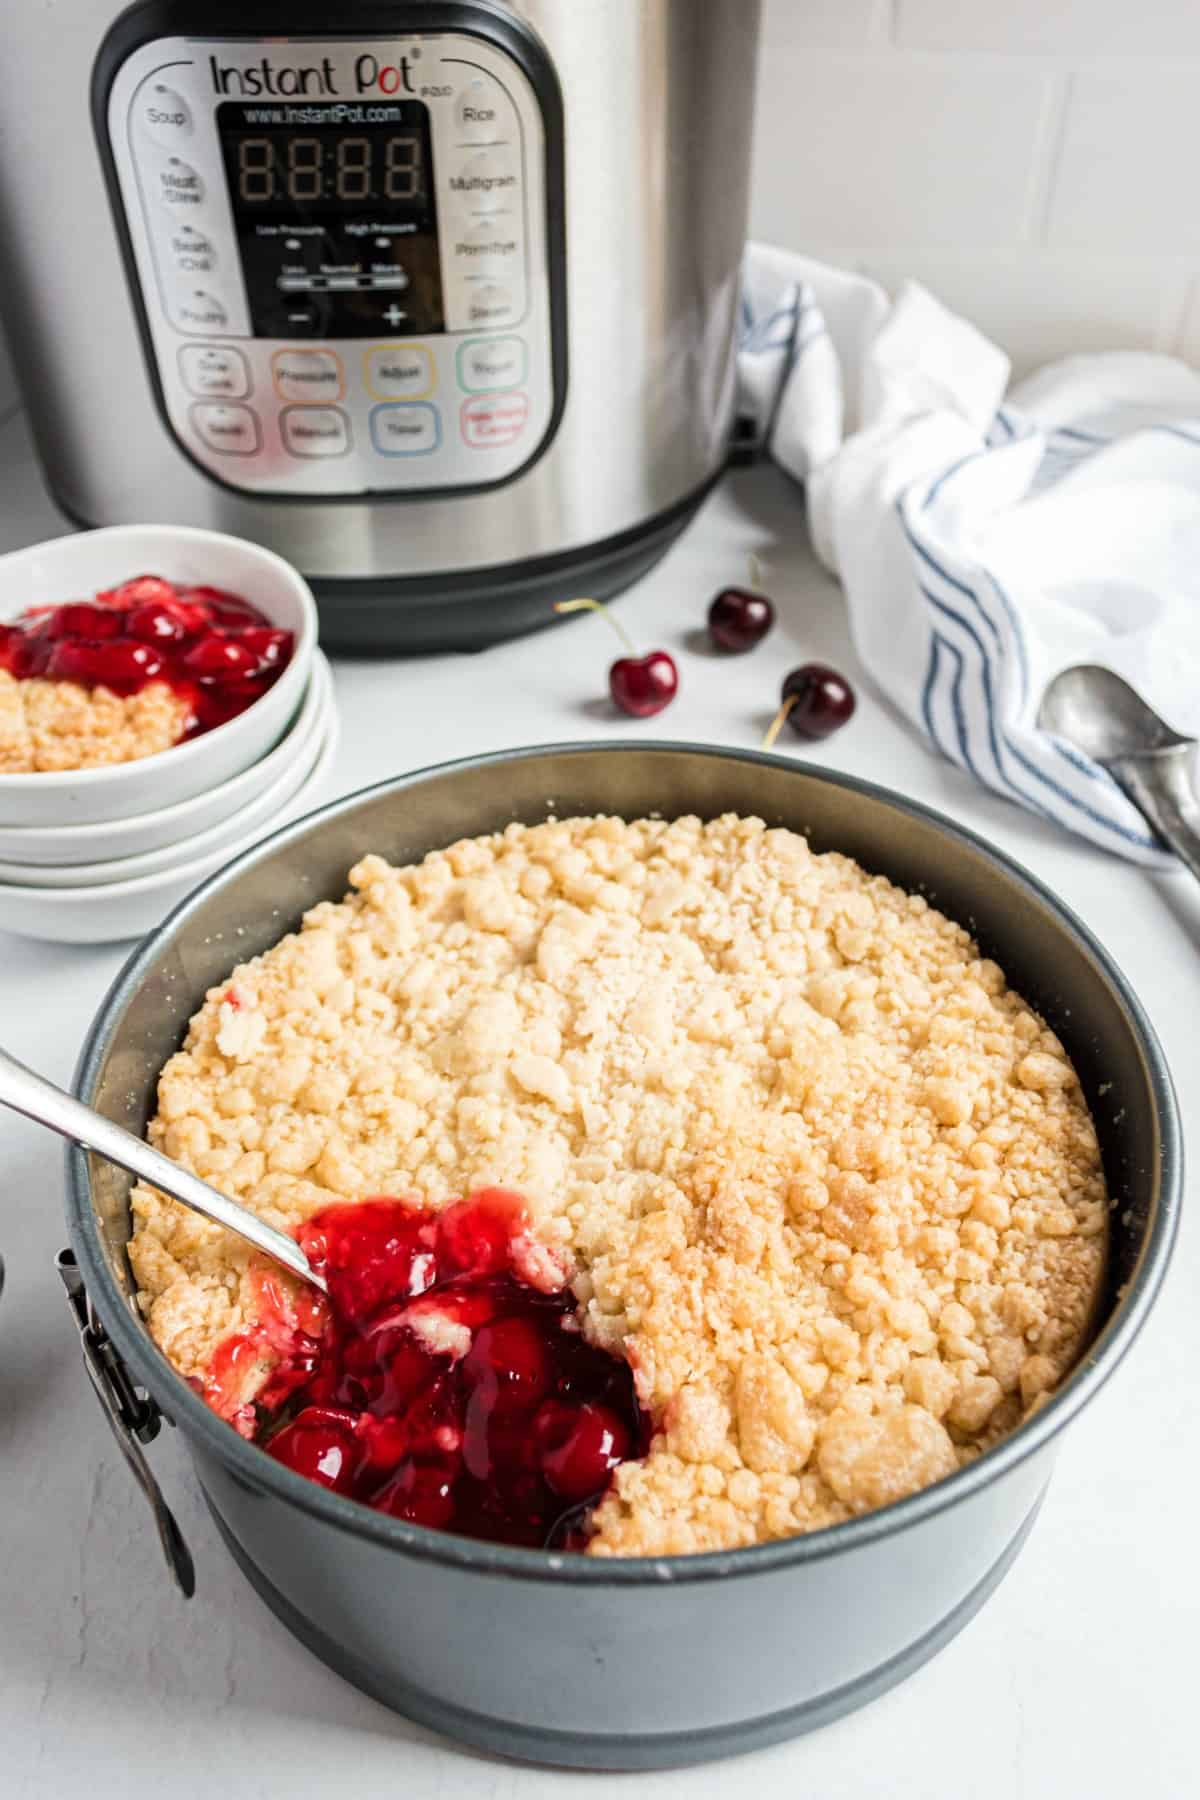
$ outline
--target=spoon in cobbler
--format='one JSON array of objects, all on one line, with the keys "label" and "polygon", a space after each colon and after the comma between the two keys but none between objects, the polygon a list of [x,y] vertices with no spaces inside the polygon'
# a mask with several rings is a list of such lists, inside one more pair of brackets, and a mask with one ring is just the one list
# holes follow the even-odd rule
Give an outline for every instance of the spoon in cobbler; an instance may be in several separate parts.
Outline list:
[{"label": "spoon in cobbler", "polygon": [[312,1267],[298,1243],[175,1162],[149,1144],[87,1106],[30,1069],[0,1048],[0,1103],[111,1161],[209,1220],[235,1233],[323,1293],[327,1291],[325,1279]]}]

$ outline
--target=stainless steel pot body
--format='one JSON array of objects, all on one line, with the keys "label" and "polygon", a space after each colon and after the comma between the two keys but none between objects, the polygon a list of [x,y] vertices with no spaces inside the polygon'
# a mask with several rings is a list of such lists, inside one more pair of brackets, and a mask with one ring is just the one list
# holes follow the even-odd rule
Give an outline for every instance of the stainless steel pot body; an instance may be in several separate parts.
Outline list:
[{"label": "stainless steel pot body", "polygon": [[[733,414],[733,333],[745,231],[759,0],[471,0],[478,13],[518,19],[541,45],[561,91],[563,185],[560,214],[548,222],[552,256],[565,241],[563,415],[543,454],[503,485],[427,498],[405,487],[420,456],[377,465],[393,491],[281,500],[238,490],[240,459],[228,456],[222,483],[188,458],[157,404],[93,132],[88,97],[99,46],[123,7],[112,0],[57,0],[52,13],[7,25],[0,144],[0,209],[7,251],[3,307],[39,450],[55,494],[71,517],[93,525],[151,519],[216,528],[262,541],[344,596],[351,582],[424,580],[488,570],[503,591],[503,570],[521,570],[675,527],[722,466]],[[197,0],[142,0],[164,43],[172,32],[237,36],[245,10],[224,1],[215,10]],[[288,40],[329,36],[334,13],[308,0],[271,8],[261,41],[286,61]],[[389,10],[382,0],[350,0],[336,11],[335,33],[386,43]],[[396,1],[394,30],[441,29],[456,9],[432,0]],[[457,409],[443,407],[442,437],[458,439]],[[258,408],[265,384],[258,377],[245,405]],[[354,456],[370,435],[356,424]]]},{"label": "stainless steel pot body", "polygon": [[333,1667],[393,1707],[460,1738],[513,1756],[590,1767],[649,1767],[704,1759],[801,1731],[865,1701],[920,1665],[968,1619],[1009,1566],[1036,1513],[1060,1431],[1093,1396],[1138,1332],[1165,1272],[1177,1219],[1183,1160],[1172,1088],[1152,1031],[1118,971],[1082,926],[1045,889],[970,834],[878,788],[773,757],[670,745],[581,746],[473,760],[374,787],[291,827],[205,885],[133,956],[100,1013],[79,1072],[83,1097],[129,1125],[153,1112],[156,1076],[206,989],[228,974],[234,942],[240,959],[270,946],[315,900],[342,894],[346,869],[369,847],[402,862],[465,835],[568,813],[750,813],[807,833],[816,848],[837,848],[912,889],[966,924],[1061,1035],[1079,1070],[1095,1116],[1114,1202],[1111,1287],[1095,1343],[1054,1400],[995,1450],[935,1488],[840,1527],[748,1550],[686,1558],[610,1561],[507,1550],[403,1525],[320,1490],[272,1462],[218,1421],[166,1364],[135,1313],[123,1247],[129,1232],[126,1177],[79,1152],[70,1155],[70,1236],[94,1305],[127,1367],[185,1433],[217,1522],[241,1566],[282,1620]]}]

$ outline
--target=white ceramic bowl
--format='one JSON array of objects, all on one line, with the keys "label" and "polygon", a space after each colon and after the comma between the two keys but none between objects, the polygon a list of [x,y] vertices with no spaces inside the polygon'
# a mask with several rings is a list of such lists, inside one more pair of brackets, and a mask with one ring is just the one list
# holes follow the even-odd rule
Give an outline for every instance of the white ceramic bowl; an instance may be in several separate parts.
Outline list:
[{"label": "white ceramic bowl", "polygon": [[241,808],[270,786],[309,745],[328,691],[332,696],[332,676],[325,658],[318,649],[301,708],[277,745],[264,757],[239,774],[190,799],[127,819],[68,826],[0,827],[0,858],[25,867],[61,867],[134,855],[191,840]]},{"label": "white ceramic bowl", "polygon": [[296,638],[292,660],[277,682],[244,713],[207,733],[155,755],[119,765],[80,771],[0,775],[0,823],[7,826],[71,826],[88,821],[123,819],[193,797],[253,765],[277,742],[299,705],[307,683],[317,635],[315,604],[306,582],[283,558],[248,541],[200,529],[154,525],[110,527],[63,537],[0,557],[0,621],[12,618],[28,607],[84,598],[140,573],[155,573],[179,583],[213,585],[237,592],[259,608],[274,624],[291,630]]},{"label": "white ceramic bowl", "polygon": [[310,775],[325,746],[333,710],[331,686],[326,672],[315,663],[312,681],[323,699],[313,729],[308,732],[300,753],[290,760],[277,778],[253,800],[207,830],[161,848],[109,860],[58,867],[41,867],[0,860],[0,882],[44,890],[97,886],[113,882],[124,882],[187,865],[217,849],[244,843],[256,833],[270,830]]},{"label": "white ceramic bowl", "polygon": [[[108,943],[138,938],[157,925],[200,881],[266,834],[263,821],[240,840],[153,875],[88,887],[42,888],[0,884],[0,931],[62,943]],[[327,797],[320,791],[331,767],[338,736],[337,714],[330,710],[327,731],[310,774],[287,805],[266,823],[271,830],[310,810]]]}]

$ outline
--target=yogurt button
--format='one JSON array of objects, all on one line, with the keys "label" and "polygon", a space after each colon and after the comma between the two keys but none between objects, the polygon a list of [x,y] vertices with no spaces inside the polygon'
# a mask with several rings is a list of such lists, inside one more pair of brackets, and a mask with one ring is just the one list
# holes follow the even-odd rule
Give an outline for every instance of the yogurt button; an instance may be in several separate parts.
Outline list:
[{"label": "yogurt button", "polygon": [[141,89],[133,104],[133,116],[140,129],[150,138],[157,143],[173,146],[191,137],[193,132],[193,118],[187,102],[178,91],[162,83],[157,82]]},{"label": "yogurt button", "polygon": [[484,392],[522,387],[526,372],[526,347],[523,340],[515,336],[472,339],[461,345],[458,351],[458,375],[460,387],[467,392]]}]

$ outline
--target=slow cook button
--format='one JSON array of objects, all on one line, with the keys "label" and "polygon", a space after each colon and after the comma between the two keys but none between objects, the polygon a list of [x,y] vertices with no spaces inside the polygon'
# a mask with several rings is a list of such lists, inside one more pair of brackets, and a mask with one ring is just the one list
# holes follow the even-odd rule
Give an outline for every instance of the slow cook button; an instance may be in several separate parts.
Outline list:
[{"label": "slow cook button", "polygon": [[179,352],[180,373],[189,393],[202,397],[244,398],[250,391],[250,374],[245,358],[237,348],[200,345],[183,345]]},{"label": "slow cook button", "polygon": [[459,386],[467,393],[479,393],[519,387],[526,378],[526,345],[521,338],[515,336],[470,339],[460,346],[457,354]]},{"label": "slow cook button", "polygon": [[191,112],[185,99],[174,89],[162,83],[154,83],[147,88],[142,89],[134,103],[133,116],[141,130],[157,143],[173,146],[192,136],[193,124]]},{"label": "slow cook button", "polygon": [[528,396],[521,392],[490,396],[478,396],[465,401],[461,409],[461,431],[464,442],[470,447],[480,449],[501,447],[515,441],[523,431],[528,414]]},{"label": "slow cook button", "polygon": [[376,405],[371,411],[370,428],[375,449],[385,456],[408,456],[429,454],[437,448],[441,439],[439,416],[435,407],[426,403]]},{"label": "slow cook button", "polygon": [[199,402],[190,407],[190,417],[199,438],[208,448],[221,454],[248,456],[257,453],[262,444],[257,415],[246,405]]},{"label": "slow cook button", "polygon": [[380,399],[422,399],[432,393],[435,384],[432,361],[429,351],[421,345],[374,346],[364,353],[364,373],[367,390],[374,397]]},{"label": "slow cook button", "polygon": [[272,355],[272,371],[276,390],[284,401],[309,402],[332,402],[341,399],[343,390],[343,371],[340,359],[334,352],[326,350],[298,350],[282,349]]},{"label": "slow cook button", "polygon": [[346,414],[336,407],[288,406],[280,415],[281,436],[285,449],[296,457],[315,458],[340,456],[350,449],[350,426]]}]

